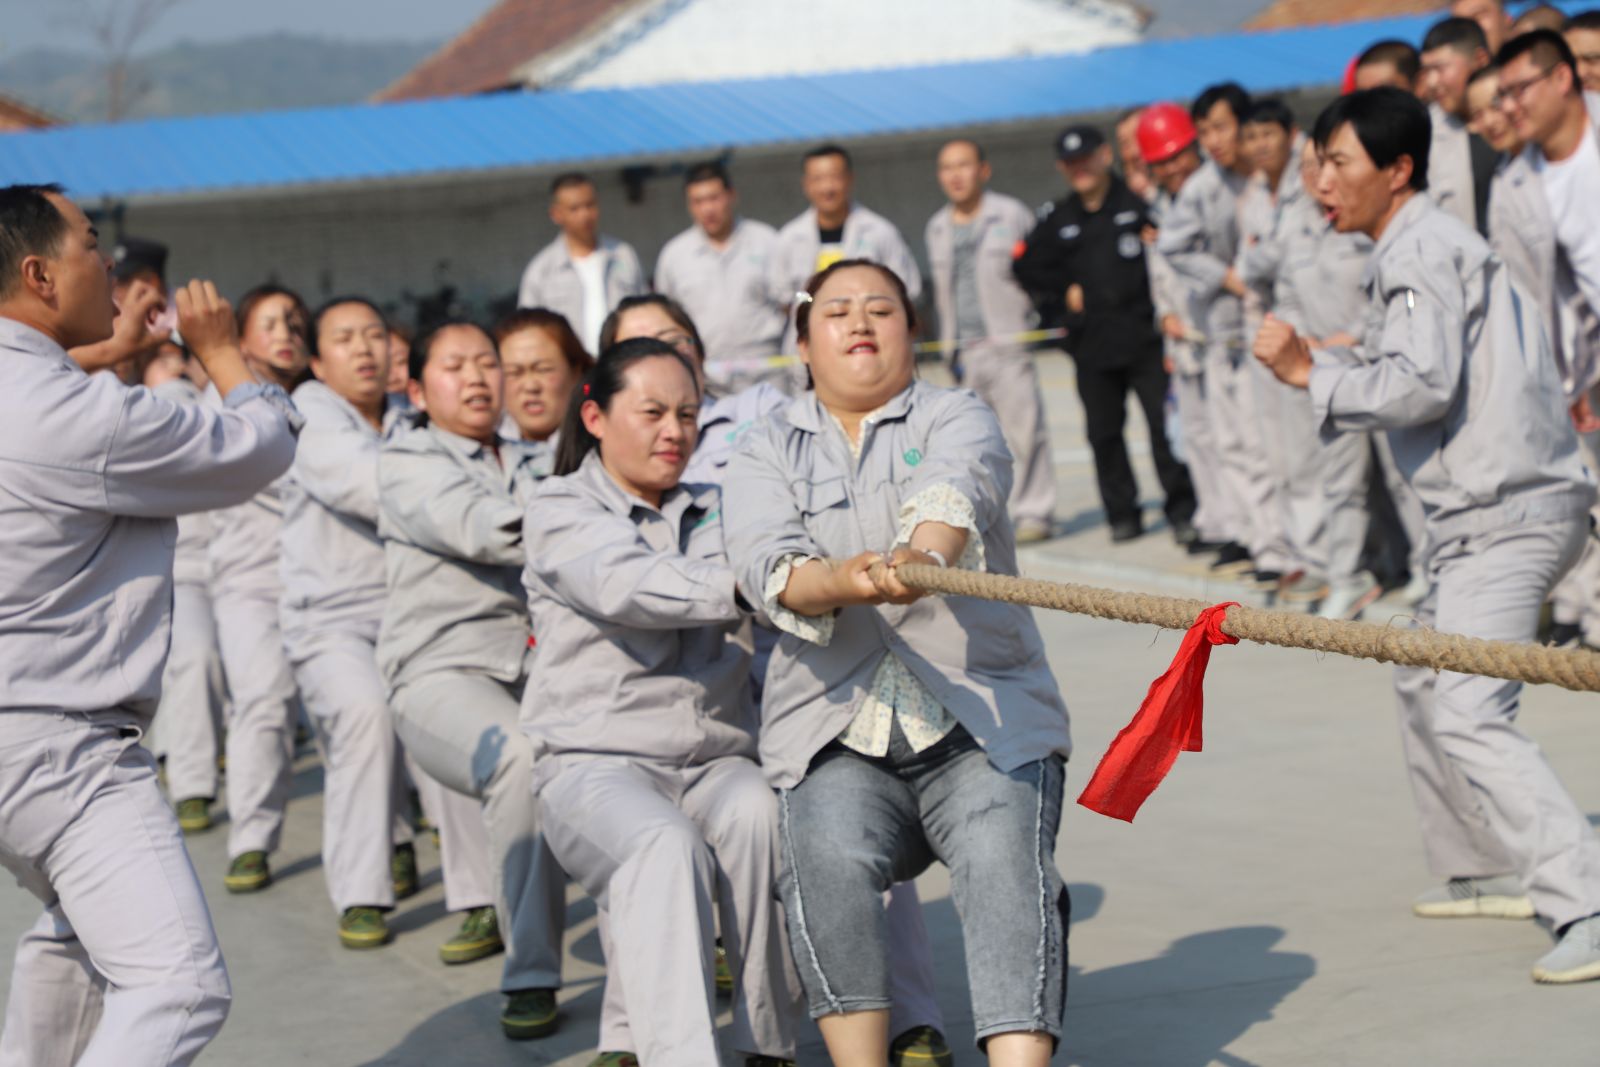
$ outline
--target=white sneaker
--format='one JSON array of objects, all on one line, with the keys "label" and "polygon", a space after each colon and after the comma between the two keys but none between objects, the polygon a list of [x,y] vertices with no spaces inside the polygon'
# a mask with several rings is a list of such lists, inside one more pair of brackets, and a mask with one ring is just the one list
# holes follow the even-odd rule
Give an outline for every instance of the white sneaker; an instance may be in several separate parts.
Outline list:
[{"label": "white sneaker", "polygon": [[1592,916],[1569,924],[1556,947],[1537,961],[1531,974],[1535,982],[1552,984],[1565,984],[1600,979],[1600,916]]},{"label": "white sneaker", "polygon": [[1461,878],[1449,880],[1446,884],[1423,893],[1413,903],[1413,914],[1426,918],[1450,918],[1473,917],[1516,919],[1531,919],[1535,914],[1532,904],[1520,882],[1511,875],[1483,879]]},{"label": "white sneaker", "polygon": [[1329,594],[1323,600],[1317,614],[1320,618],[1343,620],[1355,620],[1374,602],[1382,595],[1382,587],[1370,573],[1362,571],[1349,586],[1331,588]]},{"label": "white sneaker", "polygon": [[1400,600],[1409,607],[1415,607],[1426,597],[1431,588],[1431,583],[1426,574],[1414,574],[1399,593]]}]

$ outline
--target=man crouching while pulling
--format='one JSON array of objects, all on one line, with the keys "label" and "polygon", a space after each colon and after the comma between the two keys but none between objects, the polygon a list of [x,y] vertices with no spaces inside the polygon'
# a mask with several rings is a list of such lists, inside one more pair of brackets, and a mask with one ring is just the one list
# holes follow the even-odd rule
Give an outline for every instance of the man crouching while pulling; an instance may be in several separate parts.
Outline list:
[{"label": "man crouching while pulling", "polygon": [[155,759],[139,744],[156,706],[170,637],[176,516],[242,503],[285,471],[293,458],[299,418],[281,389],[252,382],[238,349],[231,309],[209,282],[193,282],[177,296],[180,330],[226,401],[223,409],[171,403],[108,374],[85,374],[67,351],[111,338],[114,316],[109,267],[92,223],[55,185],[0,187],[0,528],[6,532],[0,579],[0,861],[46,908],[18,945],[0,1049],[0,1065],[187,1065],[219,1031],[230,1003],[229,983],[205,902],[176,820],[158,785]]},{"label": "man crouching while pulling", "polygon": [[[1479,234],[1438,208],[1425,192],[1430,132],[1428,113],[1409,93],[1382,87],[1335,100],[1317,122],[1321,190],[1339,232],[1363,231],[1377,242],[1366,274],[1369,302],[1364,334],[1356,346],[1313,349],[1287,325],[1270,319],[1256,340],[1255,355],[1287,384],[1308,389],[1322,433],[1385,431],[1402,474],[1417,492],[1426,512],[1431,590],[1416,612],[1419,624],[1482,639],[1533,640],[1542,601],[1581,552],[1595,489],[1582,462],[1541,318]],[[1560,941],[1532,969],[1535,981],[1565,983],[1600,978],[1600,842],[1534,742],[1515,727],[1521,684],[1464,674],[1401,667],[1396,673],[1404,748],[1432,872],[1446,882],[1413,903],[1418,916],[1544,917]]]}]

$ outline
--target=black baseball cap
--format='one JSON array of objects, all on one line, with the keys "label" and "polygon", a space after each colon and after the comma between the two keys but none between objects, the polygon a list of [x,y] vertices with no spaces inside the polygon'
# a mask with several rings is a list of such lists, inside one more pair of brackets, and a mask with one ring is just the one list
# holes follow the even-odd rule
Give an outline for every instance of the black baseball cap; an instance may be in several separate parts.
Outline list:
[{"label": "black baseball cap", "polygon": [[117,281],[127,281],[143,273],[152,272],[164,282],[168,248],[160,242],[142,238],[129,236],[118,241],[112,250],[113,276]]},{"label": "black baseball cap", "polygon": [[1103,134],[1095,127],[1083,124],[1067,126],[1056,138],[1057,157],[1063,161],[1072,161],[1087,157],[1106,143]]}]

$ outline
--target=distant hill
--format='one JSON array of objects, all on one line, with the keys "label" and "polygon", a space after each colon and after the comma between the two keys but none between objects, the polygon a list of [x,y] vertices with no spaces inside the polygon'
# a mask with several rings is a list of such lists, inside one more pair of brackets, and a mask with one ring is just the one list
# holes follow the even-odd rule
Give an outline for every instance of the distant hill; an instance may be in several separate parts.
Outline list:
[{"label": "distant hill", "polygon": [[[357,103],[398,77],[438,47],[438,42],[360,43],[293,34],[275,34],[212,44],[179,43],[137,59],[132,81],[150,87],[130,108],[131,117],[233,112]],[[0,59],[0,91],[72,122],[102,121],[106,116],[103,66],[90,51],[37,49]]]}]

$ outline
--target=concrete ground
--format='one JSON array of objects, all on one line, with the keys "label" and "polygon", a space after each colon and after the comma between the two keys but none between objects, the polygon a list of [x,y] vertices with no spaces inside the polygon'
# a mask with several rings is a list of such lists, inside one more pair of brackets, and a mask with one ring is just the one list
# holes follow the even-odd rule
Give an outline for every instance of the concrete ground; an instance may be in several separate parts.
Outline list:
[{"label": "concrete ground", "polygon": [[[1069,805],[1056,856],[1073,896],[1069,1009],[1059,1063],[1100,1067],[1332,1067],[1336,1065],[1595,1065],[1600,986],[1535,987],[1527,971],[1551,940],[1535,922],[1417,920],[1408,913],[1411,896],[1429,885],[1401,763],[1387,668],[1303,652],[1239,646],[1216,649],[1209,676],[1204,752],[1185,754],[1132,826]],[[300,763],[275,887],[252,897],[224,893],[225,830],[190,838],[233,976],[236,1000],[232,1018],[202,1062],[244,1065],[584,1065],[593,1053],[601,975],[592,906],[575,889],[570,896],[565,1024],[550,1040],[513,1045],[498,1035],[498,960],[446,969],[435,954],[456,924],[444,909],[433,845],[419,844],[425,888],[392,916],[395,943],[377,952],[355,953],[340,948],[318,861],[321,771],[310,756]],[[1237,588],[1211,581],[1159,531],[1127,546],[1111,546],[1100,521],[1068,363],[1051,356],[1041,361],[1054,424],[1064,537],[1023,554],[1029,575],[1240,600]],[[1072,716],[1078,753],[1069,767],[1069,801],[1177,647],[1179,635],[1041,611],[1039,621]],[[1585,811],[1600,813],[1600,708],[1594,698],[1541,687],[1526,694],[1523,719]],[[959,1065],[976,1065],[959,927],[942,869],[919,880],[940,978],[939,999]],[[10,944],[38,912],[33,899],[14,889],[0,892],[0,944]],[[813,1028],[807,1027],[801,1063],[827,1063]],[[1147,500],[1156,483],[1140,459]]]}]

